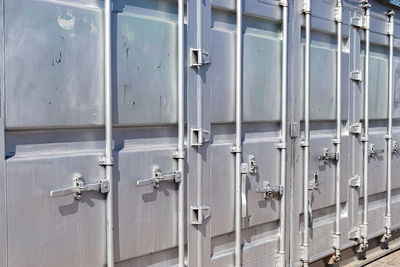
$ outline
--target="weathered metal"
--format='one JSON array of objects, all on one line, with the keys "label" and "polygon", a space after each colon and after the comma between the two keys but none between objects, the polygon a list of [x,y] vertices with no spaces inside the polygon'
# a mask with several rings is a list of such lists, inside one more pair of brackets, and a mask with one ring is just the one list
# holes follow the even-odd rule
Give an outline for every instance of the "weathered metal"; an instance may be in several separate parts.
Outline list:
[{"label": "weathered metal", "polygon": [[250,1],[212,0],[175,1],[161,0],[0,0],[1,23],[0,66],[0,170],[0,267],[39,266],[201,266],[307,266],[323,259],[348,264],[347,249],[354,248],[355,254],[377,253],[379,239],[391,248],[391,240],[400,226],[400,161],[398,145],[400,138],[400,88],[398,84],[400,69],[398,14],[387,12],[388,6],[381,1],[259,0]]}]

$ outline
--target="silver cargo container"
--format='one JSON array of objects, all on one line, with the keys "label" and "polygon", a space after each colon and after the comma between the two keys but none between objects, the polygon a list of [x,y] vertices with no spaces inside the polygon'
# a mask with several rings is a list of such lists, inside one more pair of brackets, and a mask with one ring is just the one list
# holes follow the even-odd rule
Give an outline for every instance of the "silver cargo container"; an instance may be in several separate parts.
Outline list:
[{"label": "silver cargo container", "polygon": [[0,267],[44,266],[120,266],[216,266],[290,266],[363,264],[400,246],[398,231],[400,224],[400,15],[394,14],[400,1],[317,0],[0,0],[1,28],[0,57],[0,148],[2,160],[0,166]]}]

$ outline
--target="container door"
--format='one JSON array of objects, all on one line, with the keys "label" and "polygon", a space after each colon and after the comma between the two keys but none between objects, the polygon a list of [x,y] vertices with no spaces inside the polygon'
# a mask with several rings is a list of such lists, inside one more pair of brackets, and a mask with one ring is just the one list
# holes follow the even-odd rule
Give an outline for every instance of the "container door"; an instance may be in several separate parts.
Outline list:
[{"label": "container door", "polygon": [[[337,59],[338,51],[335,15],[336,1],[311,1],[310,70],[310,110],[309,171],[307,175],[309,196],[308,203],[308,211],[303,211],[303,174],[304,162],[302,142],[304,135],[304,110],[305,96],[304,92],[305,62],[305,28],[302,0],[296,6],[297,22],[303,26],[299,35],[299,46],[293,46],[298,51],[297,62],[300,71],[293,75],[293,121],[300,124],[301,131],[300,138],[296,139],[296,151],[293,156],[295,160],[294,166],[294,180],[293,209],[299,216],[296,222],[292,224],[293,238],[291,240],[292,262],[299,262],[303,257],[301,245],[303,241],[303,232],[305,227],[309,227],[309,258],[310,262],[323,256],[328,256],[334,253],[332,245],[335,228],[336,190],[340,190],[340,241],[341,247],[348,245],[347,232],[347,213],[349,166],[351,166],[351,152],[349,148],[349,110],[350,62],[351,34],[349,24],[348,25],[350,13],[345,7],[343,11],[342,48],[340,52],[342,57],[341,72],[342,76],[341,83],[341,150],[339,155],[336,150],[337,110],[338,106],[337,91]],[[340,187],[336,189],[336,168],[340,159]],[[304,225],[304,216],[309,216],[309,225]]]}]

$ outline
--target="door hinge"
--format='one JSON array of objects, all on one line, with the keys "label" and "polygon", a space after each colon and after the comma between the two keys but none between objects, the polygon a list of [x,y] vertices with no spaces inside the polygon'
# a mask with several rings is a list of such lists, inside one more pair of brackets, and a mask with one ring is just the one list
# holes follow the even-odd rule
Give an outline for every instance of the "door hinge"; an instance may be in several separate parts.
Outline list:
[{"label": "door hinge", "polygon": [[349,179],[349,187],[358,188],[362,187],[361,186],[361,176],[357,175],[354,176]]},{"label": "door hinge", "polygon": [[153,173],[152,177],[148,179],[138,180],[137,182],[137,186],[144,186],[153,184],[154,188],[157,189],[160,187],[160,183],[163,182],[170,182],[177,183],[181,182],[182,172],[177,170],[172,173],[168,174],[162,174],[162,173],[159,167],[155,165],[153,168],[152,173]]},{"label": "door hinge", "polygon": [[356,71],[352,71],[350,74],[350,79],[357,82],[362,82],[362,71],[360,70],[354,70]]},{"label": "door hinge", "polygon": [[191,136],[190,145],[193,146],[201,146],[210,141],[210,131],[198,128],[192,128],[191,131]]},{"label": "door hinge", "polygon": [[190,51],[190,67],[194,67],[197,68],[202,66],[211,62],[210,59],[209,53],[204,51],[203,49],[197,49],[191,48]]},{"label": "door hinge", "polygon": [[367,24],[367,20],[365,16],[360,16],[362,17],[355,17],[351,18],[351,25],[358,28],[362,29],[366,29],[368,25]]},{"label": "door hinge", "polygon": [[353,240],[360,240],[361,236],[361,232],[359,227],[356,227],[352,229],[348,232],[348,239]]},{"label": "door hinge", "polygon": [[298,123],[296,122],[294,122],[290,124],[290,137],[293,138],[298,138],[299,136],[299,130]]},{"label": "door hinge", "polygon": [[350,127],[350,132],[355,135],[358,135],[362,133],[362,123],[354,123],[356,124],[352,124]]},{"label": "door hinge", "polygon": [[210,207],[206,206],[191,206],[191,224],[196,225],[200,225],[211,216],[211,212]]},{"label": "door hinge", "polygon": [[54,198],[55,197],[59,197],[74,194],[74,196],[77,200],[81,199],[82,192],[96,191],[104,194],[109,192],[110,190],[110,185],[108,180],[101,180],[98,182],[94,184],[86,184],[82,175],[78,173],[74,175],[73,180],[73,186],[68,188],[57,190],[50,191],[50,197]]}]

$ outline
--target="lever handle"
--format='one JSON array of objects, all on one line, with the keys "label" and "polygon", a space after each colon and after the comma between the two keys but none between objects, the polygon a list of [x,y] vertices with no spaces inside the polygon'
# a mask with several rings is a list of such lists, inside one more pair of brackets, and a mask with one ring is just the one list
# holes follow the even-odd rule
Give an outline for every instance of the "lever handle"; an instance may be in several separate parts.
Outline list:
[{"label": "lever handle", "polygon": [[154,188],[158,189],[160,185],[159,186],[160,182],[173,182],[177,183],[181,182],[181,176],[182,176],[180,171],[175,171],[172,173],[163,175],[159,167],[155,165],[154,167],[153,165],[153,174],[151,178],[139,180],[136,182],[137,186],[144,186],[153,184]]},{"label": "lever handle", "polygon": [[108,193],[110,190],[110,185],[108,180],[101,180],[97,183],[93,184],[85,184],[83,177],[81,174],[75,174],[74,178],[73,179],[73,187],[58,190],[54,190],[50,191],[50,196],[51,198],[64,196],[72,194],[74,194],[74,197],[79,200],[81,198],[81,194],[84,192],[93,191],[97,191],[103,193]]}]

